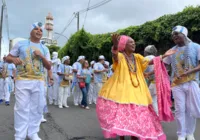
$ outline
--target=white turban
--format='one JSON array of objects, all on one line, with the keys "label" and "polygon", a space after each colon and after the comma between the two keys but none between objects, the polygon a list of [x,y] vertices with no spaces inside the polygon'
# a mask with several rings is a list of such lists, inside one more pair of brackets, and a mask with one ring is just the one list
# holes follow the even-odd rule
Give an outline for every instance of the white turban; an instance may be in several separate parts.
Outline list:
[{"label": "white turban", "polygon": [[77,62],[83,59],[85,59],[85,56],[79,56],[77,60]]},{"label": "white turban", "polygon": [[32,24],[31,27],[31,31],[36,28],[39,27],[43,30],[44,30],[44,25],[40,22],[36,22]]},{"label": "white turban", "polygon": [[105,57],[102,55],[99,56],[99,61],[101,59],[105,60]]},{"label": "white turban", "polygon": [[179,26],[175,26],[172,30],[172,35],[174,32],[178,32],[184,34],[186,38],[190,41],[192,41],[187,37],[188,35],[188,29],[186,27],[178,25]]},{"label": "white turban", "polygon": [[66,62],[65,61],[70,59],[70,57],[68,56],[66,56],[62,58],[62,63]]}]

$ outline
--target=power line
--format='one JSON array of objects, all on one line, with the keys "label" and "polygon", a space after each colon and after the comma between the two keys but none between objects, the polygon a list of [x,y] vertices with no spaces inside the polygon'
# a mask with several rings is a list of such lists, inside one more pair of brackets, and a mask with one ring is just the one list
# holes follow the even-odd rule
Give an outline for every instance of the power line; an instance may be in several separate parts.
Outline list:
[{"label": "power line", "polygon": [[87,16],[88,10],[90,3],[91,0],[89,0],[88,3],[87,9],[84,20],[83,24],[83,28],[84,27]]},{"label": "power line", "polygon": [[[72,15],[69,21],[68,22],[68,23],[64,28],[61,33],[58,34],[63,34],[67,29],[70,25],[74,19],[75,18],[75,14],[72,14]],[[56,40],[59,39],[60,35],[56,38]]]},{"label": "power line", "polygon": [[72,19],[71,17],[68,23],[61,33],[59,33],[60,35],[56,38],[58,39],[59,38],[61,34],[63,34],[72,22],[76,16],[77,17],[79,22],[79,13],[83,13],[88,11],[91,10],[92,10],[101,6],[113,0],[104,0],[98,3],[93,5],[94,6],[89,7],[86,9],[81,10],[76,12],[75,11],[73,15],[72,13]]}]

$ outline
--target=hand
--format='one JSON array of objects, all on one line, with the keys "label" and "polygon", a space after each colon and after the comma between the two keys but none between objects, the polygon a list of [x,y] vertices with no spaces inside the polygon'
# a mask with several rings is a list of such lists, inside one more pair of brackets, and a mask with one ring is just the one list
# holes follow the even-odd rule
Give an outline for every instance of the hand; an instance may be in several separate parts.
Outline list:
[{"label": "hand", "polygon": [[49,78],[49,82],[47,82],[51,85],[55,84],[54,83],[54,82],[53,78]]},{"label": "hand", "polygon": [[110,35],[112,36],[112,40],[114,47],[114,49],[115,51],[118,46],[118,44],[120,36],[121,35],[115,34]]},{"label": "hand", "polygon": [[86,76],[83,76],[83,79],[86,79]]},{"label": "hand", "polygon": [[35,56],[42,58],[43,57],[42,53],[38,50],[36,50],[33,52]]},{"label": "hand", "polygon": [[21,65],[23,63],[21,59],[17,57],[18,58],[12,58],[12,62],[16,65]]},{"label": "hand", "polygon": [[164,55],[164,57],[166,57],[174,54],[178,51],[176,50],[174,50],[170,49],[171,50],[166,51]]}]

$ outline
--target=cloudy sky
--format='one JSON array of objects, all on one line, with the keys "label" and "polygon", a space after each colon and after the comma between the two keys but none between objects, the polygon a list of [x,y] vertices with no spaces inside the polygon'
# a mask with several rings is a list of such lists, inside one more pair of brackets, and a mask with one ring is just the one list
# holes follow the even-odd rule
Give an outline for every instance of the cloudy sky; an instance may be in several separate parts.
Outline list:
[{"label": "cloudy sky", "polygon": [[[147,21],[153,20],[163,15],[168,14],[172,14],[183,10],[184,7],[191,5],[200,5],[200,0],[112,0],[112,1],[104,5],[93,10],[88,11],[87,18],[85,22],[84,28],[89,32],[94,34],[99,33],[112,32],[117,30],[123,28],[127,27],[131,25],[139,25],[144,23]],[[74,12],[87,8],[88,2],[89,0],[6,0],[8,14],[10,38],[22,37],[26,38],[29,37],[30,26],[33,22],[40,21],[45,22],[45,17],[50,11],[54,17],[54,32],[61,32],[64,28],[68,22]],[[63,34],[68,37],[72,34],[77,31],[77,21],[75,18],[71,24]],[[3,32],[3,52],[5,55],[8,51],[7,42],[7,36],[5,23],[4,21]],[[59,45],[62,46],[66,43],[67,39],[61,36],[58,40]],[[83,22],[85,17],[85,13],[80,14],[80,28],[83,26]],[[104,0],[90,0],[90,7],[91,6]],[[57,35],[54,36],[57,37]]]}]

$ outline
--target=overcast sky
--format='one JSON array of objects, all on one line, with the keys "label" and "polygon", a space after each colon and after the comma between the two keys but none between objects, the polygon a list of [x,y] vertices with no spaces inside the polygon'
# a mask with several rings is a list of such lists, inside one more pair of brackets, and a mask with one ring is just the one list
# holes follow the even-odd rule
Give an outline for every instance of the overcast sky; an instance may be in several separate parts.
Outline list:
[{"label": "overcast sky", "polygon": [[[112,0],[112,1],[102,6],[88,12],[88,13],[84,28],[89,32],[94,34],[99,33],[113,32],[119,29],[127,27],[131,25],[139,25],[144,23],[147,21],[153,20],[163,15],[168,14],[172,14],[183,10],[185,6],[194,5],[200,5],[200,0]],[[45,17],[50,11],[54,17],[54,32],[61,32],[68,22],[74,12],[87,8],[88,2],[90,0],[6,0],[8,14],[9,24],[9,28],[10,38],[22,37],[27,38],[29,37],[30,29],[30,25],[35,22],[39,21],[43,22],[45,21]],[[72,34],[77,31],[77,21],[75,18],[72,23],[64,33],[64,35],[68,37]],[[8,54],[7,43],[7,36],[5,23],[4,21],[3,32],[3,54]],[[61,36],[58,40],[59,45],[62,46],[66,43],[67,39]],[[84,17],[85,17],[85,13],[80,15],[80,29],[83,25]],[[103,0],[91,0],[90,5],[91,6]],[[57,35],[54,36],[57,37]]]}]

